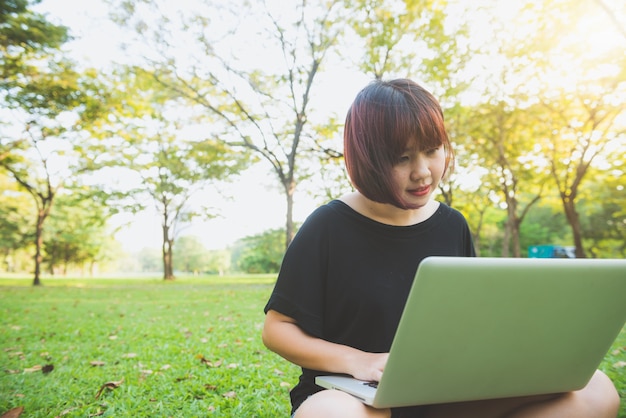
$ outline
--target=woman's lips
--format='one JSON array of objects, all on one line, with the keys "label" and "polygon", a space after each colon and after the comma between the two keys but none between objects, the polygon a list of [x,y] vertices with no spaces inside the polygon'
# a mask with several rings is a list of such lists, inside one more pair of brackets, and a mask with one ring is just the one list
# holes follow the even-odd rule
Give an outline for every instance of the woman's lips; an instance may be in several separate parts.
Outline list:
[{"label": "woman's lips", "polygon": [[415,196],[418,197],[424,196],[429,194],[430,190],[430,186],[424,186],[426,187],[422,187],[408,190],[408,191],[410,194]]}]

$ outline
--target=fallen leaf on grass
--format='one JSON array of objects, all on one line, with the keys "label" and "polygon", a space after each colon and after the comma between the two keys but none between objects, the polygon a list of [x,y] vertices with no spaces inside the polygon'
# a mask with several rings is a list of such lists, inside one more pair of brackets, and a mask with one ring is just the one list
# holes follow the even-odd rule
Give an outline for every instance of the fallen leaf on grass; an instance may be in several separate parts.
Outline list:
[{"label": "fallen leaf on grass", "polygon": [[288,382],[284,382],[284,381],[280,383],[280,387],[290,388],[291,386],[292,385]]},{"label": "fallen leaf on grass", "polygon": [[10,358],[15,357],[20,357],[20,359],[24,359],[25,358],[24,353],[20,351],[15,351],[17,352],[10,352],[9,355]]},{"label": "fallen leaf on grass", "polygon": [[45,374],[50,373],[54,368],[54,366],[50,364],[42,366],[40,365],[35,365],[29,368],[26,368],[22,371],[25,373],[32,373],[36,372],[41,371]]},{"label": "fallen leaf on grass", "polygon": [[122,358],[133,358],[137,357],[137,354],[135,353],[127,353],[122,355]]},{"label": "fallen leaf on grass", "polygon": [[112,381],[104,383],[100,388],[95,397],[95,399],[98,399],[104,390],[105,389],[113,390],[121,386],[124,380],[124,379],[119,380],[121,381]]},{"label": "fallen leaf on grass", "polygon": [[21,406],[12,409],[3,414],[0,418],[15,418],[19,417],[22,413],[25,407]]},{"label": "fallen leaf on grass", "polygon": [[222,396],[225,398],[231,399],[236,398],[236,392],[232,391],[231,391],[224,393]]},{"label": "fallen leaf on grass", "polygon": [[78,407],[73,407],[71,408],[63,410],[58,416],[54,417],[56,418],[60,418],[59,417],[67,415],[74,411],[78,409]]},{"label": "fallen leaf on grass", "polygon": [[221,366],[223,362],[223,360],[221,359],[217,361],[213,362],[204,357],[202,354],[199,354],[195,357],[199,359],[200,359],[201,363],[205,364],[209,367],[216,368]]},{"label": "fallen leaf on grass", "polygon": [[42,370],[42,366],[40,365],[36,365],[29,368],[25,368],[23,371],[26,373],[30,373],[40,371]]},{"label": "fallen leaf on grass", "polygon": [[615,363],[614,362],[613,367],[617,368],[621,368],[626,367],[626,361],[619,361]]},{"label": "fallen leaf on grass", "polygon": [[94,413],[93,414],[89,414],[89,417],[93,417],[100,416],[104,415],[104,410],[100,410],[100,409],[98,410]]},{"label": "fallen leaf on grass", "polygon": [[106,363],[103,361],[97,360],[95,360],[90,362],[90,365],[94,367],[100,367],[105,365]]}]

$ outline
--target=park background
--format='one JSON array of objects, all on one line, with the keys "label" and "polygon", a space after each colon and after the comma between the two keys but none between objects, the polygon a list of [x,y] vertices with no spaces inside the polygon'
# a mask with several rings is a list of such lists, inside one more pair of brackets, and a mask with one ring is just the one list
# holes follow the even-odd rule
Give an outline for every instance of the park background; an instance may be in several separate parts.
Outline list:
[{"label": "park background", "polygon": [[372,78],[410,77],[423,84],[440,99],[457,156],[455,171],[439,191],[438,198],[465,213],[481,256],[527,256],[529,246],[546,244],[573,247],[577,257],[623,257],[626,250],[626,196],[623,179],[626,144],[626,6],[621,1],[595,0],[513,1],[327,1],[287,4],[278,1],[220,2],[186,0],[179,2],[137,1],[81,2],[47,0],[40,2],[3,2],[0,164],[0,272],[35,276],[108,275],[161,272],[168,279],[180,273],[276,272],[286,245],[312,208],[351,189],[342,166],[342,122],[352,97]]},{"label": "park background", "polygon": [[[436,197],[466,215],[480,256],[526,257],[532,245],[568,246],[577,257],[623,258],[626,253],[626,198],[624,176],[626,135],[626,3],[620,0],[470,1],[404,0],[237,1],[163,0],[10,0],[0,2],[0,313],[1,376],[0,413],[12,410],[15,416],[287,416],[289,388],[297,381],[297,369],[263,348],[259,335],[266,301],[286,246],[311,209],[351,189],[342,165],[342,123],[353,96],[372,78],[410,77],[427,87],[441,102],[457,159],[455,169]],[[601,366],[626,398],[626,334],[622,330]]]}]

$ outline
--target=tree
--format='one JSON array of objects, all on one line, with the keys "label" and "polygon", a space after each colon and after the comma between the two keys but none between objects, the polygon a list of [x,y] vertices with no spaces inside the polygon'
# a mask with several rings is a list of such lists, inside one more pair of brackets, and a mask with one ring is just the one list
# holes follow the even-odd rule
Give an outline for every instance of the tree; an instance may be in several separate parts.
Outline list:
[{"label": "tree", "polygon": [[[158,51],[158,56],[148,57],[154,78],[194,105],[203,108],[210,119],[208,128],[221,129],[217,136],[227,144],[248,149],[261,159],[269,163],[279,182],[286,199],[285,246],[290,242],[294,234],[293,216],[294,194],[301,175],[299,171],[305,160],[304,150],[313,147],[310,116],[315,80],[332,50],[342,29],[340,0],[334,0],[322,3],[282,3],[273,9],[262,1],[254,2],[245,10],[230,10],[224,5],[213,7],[204,3],[190,16],[182,16],[179,22],[171,16],[157,16],[158,21],[147,22],[143,17],[162,6],[158,1],[150,1],[148,6],[127,3],[117,21],[130,27],[140,27],[145,42],[155,38],[154,51]],[[189,55],[181,55],[180,38],[176,38],[183,31],[189,35],[182,38],[186,51],[194,51]],[[263,45],[264,59],[251,61],[246,56],[257,56],[259,43]],[[218,22],[222,25],[226,22],[233,22],[232,26],[220,33]]]},{"label": "tree", "polygon": [[51,51],[55,51],[68,40],[68,28],[48,22],[44,16],[29,9],[31,5],[39,2],[40,0],[12,0],[0,2],[0,89],[5,93],[19,83],[20,79],[33,71],[37,72],[35,62],[39,59],[45,58]]},{"label": "tree", "polygon": [[0,28],[0,45],[2,49],[0,91],[0,97],[5,105],[10,121],[1,126],[3,130],[0,134],[0,167],[13,177],[21,189],[31,196],[36,207],[36,217],[34,237],[34,285],[40,285],[44,223],[50,214],[57,193],[71,175],[73,161],[67,154],[71,153],[70,141],[73,119],[77,113],[86,108],[85,104],[94,102],[82,93],[84,85],[92,82],[94,74],[90,72],[78,73],[74,67],[74,63],[63,58],[58,49],[68,39],[67,28],[51,24],[42,16],[29,10],[27,1],[2,2],[2,24]]},{"label": "tree", "polygon": [[499,192],[499,200],[507,213],[502,254],[506,257],[512,252],[514,257],[521,257],[520,234],[521,224],[531,207],[541,199],[547,175],[535,162],[538,158],[537,151],[530,146],[535,137],[533,125],[528,123],[529,119],[526,111],[509,108],[505,102],[492,105],[487,104],[479,107],[475,117],[475,126],[469,137],[468,144],[481,155],[482,165],[489,171],[485,175],[489,184],[496,186]]},{"label": "tree", "polygon": [[[583,230],[577,204],[580,191],[595,166],[603,166],[608,171],[613,169],[621,170],[626,152],[626,125],[619,120],[626,116],[626,57],[623,53],[626,40],[619,32],[620,28],[612,24],[615,19],[620,20],[626,17],[626,10],[622,5],[620,16],[610,15],[596,2],[582,2],[571,8],[571,2],[553,1],[543,7],[559,10],[558,18],[550,21],[550,31],[545,28],[536,36],[553,39],[548,52],[542,57],[541,64],[546,70],[548,83],[542,86],[545,92],[540,101],[545,110],[540,120],[548,128],[543,138],[543,146],[561,201],[563,209],[571,229],[577,257],[585,257]],[[568,33],[587,33],[591,30],[602,36],[601,40],[611,39],[615,42],[599,44],[596,37],[571,37]],[[571,29],[564,33],[563,28]]]},{"label": "tree", "polygon": [[93,276],[96,263],[110,260],[113,238],[107,227],[107,221],[109,217],[109,210],[96,199],[87,198],[84,194],[91,195],[89,191],[72,190],[67,193],[62,193],[56,198],[55,210],[51,212],[50,218],[45,228],[45,235],[44,244],[45,254],[44,261],[47,262],[50,274],[55,274],[56,267],[60,267],[63,275],[67,274],[70,267],[82,268],[87,265],[90,274]]},{"label": "tree", "polygon": [[[152,78],[150,74],[137,67],[129,67],[112,74],[108,79],[110,95],[101,112],[102,118],[89,128],[93,139],[82,147],[82,153],[98,155],[93,159],[89,160],[85,168],[95,173],[92,180],[97,182],[100,173],[110,173],[107,184],[98,184],[104,190],[109,190],[109,194],[122,206],[135,212],[143,211],[148,205],[153,205],[161,218],[163,275],[165,280],[174,280],[173,251],[175,240],[194,218],[212,218],[215,214],[213,209],[194,206],[191,201],[195,195],[218,182],[232,181],[238,173],[247,166],[249,159],[247,153],[235,152],[223,142],[193,125],[177,97]],[[111,175],[118,177],[118,184],[113,184]]]},{"label": "tree", "polygon": [[281,237],[284,235],[284,231],[280,229],[274,229],[252,236],[246,237],[236,243],[233,254],[234,262],[237,268],[247,273],[274,273],[279,271],[284,253]]},{"label": "tree", "polygon": [[181,236],[177,241],[174,247],[174,254],[178,260],[179,270],[189,273],[197,273],[206,271],[207,261],[207,256],[208,252],[197,237],[193,236]]},{"label": "tree", "polygon": [[[67,28],[51,24],[41,15],[35,13],[28,9],[30,2],[25,0],[0,3],[0,95],[4,103],[24,86],[24,77],[30,74],[37,73],[38,69],[33,62],[50,54],[50,51],[56,49],[67,40]],[[27,147],[26,138],[12,139],[4,131],[0,137],[0,168],[4,168],[13,177],[17,176],[16,181],[23,187],[24,181],[20,182],[17,178],[24,179],[28,171],[24,171],[24,156],[17,154]],[[26,183],[31,189],[30,194],[37,200],[37,204],[42,206],[38,214],[37,226],[41,221],[40,217],[45,219],[46,207],[45,198],[39,199],[36,193],[32,193],[32,184]],[[40,260],[40,240],[36,239],[37,246],[35,276],[34,284],[39,284],[38,267]]]},{"label": "tree", "polygon": [[[83,93],[85,85],[91,83],[94,74],[89,72],[81,74],[73,70],[71,62],[61,60],[57,62],[49,62],[47,67],[39,67],[36,71],[32,68],[29,77],[14,84],[8,95],[4,97],[5,101],[14,111],[13,129],[9,129],[11,137],[2,135],[2,148],[10,150],[5,158],[0,161],[0,166],[13,177],[20,187],[31,196],[36,207],[36,217],[34,238],[35,250],[34,286],[40,284],[44,224],[51,212],[56,195],[74,176],[78,170],[77,157],[72,145],[75,131],[73,125],[77,113],[85,110],[85,104],[94,99],[85,97]],[[21,131],[17,129],[20,122],[22,123]]]},{"label": "tree", "polygon": [[623,173],[618,170],[602,171],[595,169],[589,174],[590,180],[581,194],[579,205],[581,210],[585,215],[580,221],[584,238],[585,252],[593,257],[620,258],[626,258],[626,196],[624,189]]},{"label": "tree", "polygon": [[32,226],[25,220],[34,219],[30,212],[28,196],[18,190],[16,183],[6,175],[0,172],[0,269],[7,271],[13,271],[18,266],[15,259],[19,251],[28,249],[28,244],[32,241],[29,232],[32,231]]},{"label": "tree", "polygon": [[191,235],[184,235],[177,240],[174,249],[174,255],[177,261],[178,269],[187,273],[200,274],[223,274],[230,269],[230,250],[208,250],[203,246],[198,237]]},{"label": "tree", "polygon": [[[450,13],[465,13],[465,5],[447,1],[417,0],[392,1],[388,0],[346,0],[346,5],[350,12],[347,22],[361,44],[361,48],[354,48],[354,40],[350,37],[346,37],[345,53],[361,71],[378,79],[396,76],[417,78],[447,106],[446,101],[457,102],[456,96],[467,87],[468,83],[459,77],[471,54],[467,46],[467,23],[451,23],[447,18]],[[356,51],[355,55],[350,55],[350,51]]]}]

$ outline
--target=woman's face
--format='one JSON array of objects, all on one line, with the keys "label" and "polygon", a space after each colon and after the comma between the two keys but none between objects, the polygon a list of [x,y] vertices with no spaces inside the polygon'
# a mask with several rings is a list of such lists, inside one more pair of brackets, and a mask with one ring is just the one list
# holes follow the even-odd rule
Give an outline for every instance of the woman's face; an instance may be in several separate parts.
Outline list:
[{"label": "woman's face", "polygon": [[433,193],[437,188],[445,172],[446,166],[446,157],[443,145],[436,148],[426,149],[420,149],[416,141],[409,141],[409,146],[401,156],[396,164],[392,167],[392,175],[394,183],[399,193],[400,199],[404,202],[408,209],[417,209],[423,206],[430,200]]}]

